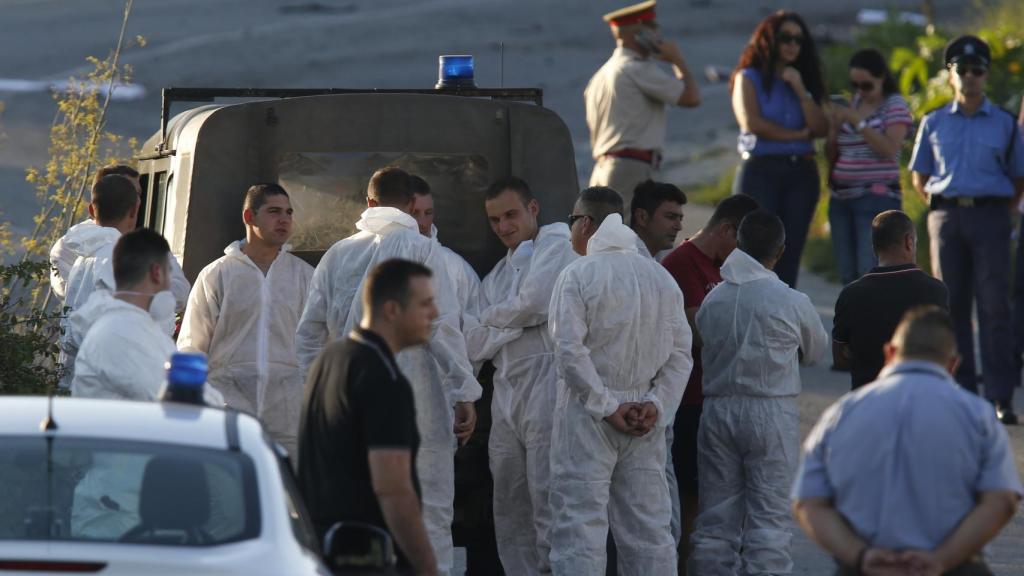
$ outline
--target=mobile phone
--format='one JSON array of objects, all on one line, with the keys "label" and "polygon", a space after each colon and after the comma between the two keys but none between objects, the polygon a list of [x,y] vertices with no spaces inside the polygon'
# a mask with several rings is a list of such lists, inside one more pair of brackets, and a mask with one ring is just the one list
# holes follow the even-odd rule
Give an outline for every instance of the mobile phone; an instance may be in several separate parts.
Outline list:
[{"label": "mobile phone", "polygon": [[833,94],[829,96],[831,102],[834,104],[847,107],[850,107],[850,103],[848,99],[844,96],[840,94]]},{"label": "mobile phone", "polygon": [[659,45],[661,40],[658,34],[652,30],[644,28],[635,33],[635,40],[639,46],[653,54],[660,54],[661,52]]}]

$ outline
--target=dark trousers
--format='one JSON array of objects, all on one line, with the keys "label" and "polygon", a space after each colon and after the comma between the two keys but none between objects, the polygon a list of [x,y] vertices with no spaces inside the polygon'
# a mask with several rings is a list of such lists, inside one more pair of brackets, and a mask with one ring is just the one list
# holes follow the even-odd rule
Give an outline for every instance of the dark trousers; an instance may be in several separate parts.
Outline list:
[{"label": "dark trousers", "polygon": [[[943,576],[993,576],[992,572],[983,561],[968,561],[954,569],[944,573]],[[839,567],[836,572],[836,576],[856,576],[856,571],[846,567]]]},{"label": "dark trousers", "polygon": [[792,287],[796,286],[801,257],[810,225],[820,193],[820,184],[817,167],[813,158],[798,156],[752,156],[742,162],[737,171],[732,193],[745,193],[758,201],[760,207],[778,215],[785,225],[786,245],[784,253],[774,270],[780,279]]},{"label": "dark trousers", "polygon": [[1013,295],[1013,313],[1012,328],[1014,335],[1014,343],[1013,358],[1015,369],[1015,374],[1019,374],[1024,365],[1024,235],[1024,215],[1022,215],[1018,235],[1014,268]]},{"label": "dark trousers", "polygon": [[928,227],[931,244],[931,261],[934,275],[945,282],[949,292],[951,316],[954,324],[958,349],[962,361],[955,378],[966,389],[977,392],[977,368],[975,359],[972,314],[973,304],[977,307],[978,329],[985,397],[991,400],[1011,400],[1017,378],[1012,357],[1013,343],[1009,296],[1009,272],[1011,220],[1008,203],[995,202],[973,207],[943,206],[932,210],[928,216]]}]

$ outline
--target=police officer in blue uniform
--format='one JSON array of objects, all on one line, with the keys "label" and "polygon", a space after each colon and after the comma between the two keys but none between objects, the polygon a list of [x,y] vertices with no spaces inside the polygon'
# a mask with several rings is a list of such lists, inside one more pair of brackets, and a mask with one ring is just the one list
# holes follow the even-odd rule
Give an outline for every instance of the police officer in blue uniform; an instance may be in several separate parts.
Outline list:
[{"label": "police officer in blue uniform", "polygon": [[1003,424],[1018,423],[1012,407],[1013,389],[1019,378],[1013,356],[1013,337],[1010,318],[1009,281],[1010,241],[1013,212],[1024,186],[1024,146],[1014,116],[986,99],[985,90],[991,51],[986,43],[975,36],[960,36],[947,45],[944,56],[955,98],[953,102],[928,114],[922,121],[915,143],[911,165],[914,189],[931,205],[928,220],[933,273],[947,284],[958,347],[964,359],[955,377],[964,388],[977,392],[978,380],[973,346],[972,305],[976,302],[985,397],[994,403]]}]

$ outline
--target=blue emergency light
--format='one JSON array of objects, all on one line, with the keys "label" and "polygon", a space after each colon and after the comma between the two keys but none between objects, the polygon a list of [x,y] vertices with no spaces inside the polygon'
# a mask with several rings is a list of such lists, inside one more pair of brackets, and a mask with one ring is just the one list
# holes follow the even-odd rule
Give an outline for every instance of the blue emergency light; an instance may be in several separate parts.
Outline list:
[{"label": "blue emergency light", "polygon": [[472,55],[441,55],[439,58],[439,80],[435,87],[437,89],[470,88],[475,88],[474,77],[474,59]]},{"label": "blue emergency light", "polygon": [[166,371],[166,381],[159,395],[159,400],[197,404],[203,404],[203,389],[206,382],[208,370],[208,362],[206,356],[200,353],[183,353],[179,352],[172,355],[171,359],[165,365]]}]

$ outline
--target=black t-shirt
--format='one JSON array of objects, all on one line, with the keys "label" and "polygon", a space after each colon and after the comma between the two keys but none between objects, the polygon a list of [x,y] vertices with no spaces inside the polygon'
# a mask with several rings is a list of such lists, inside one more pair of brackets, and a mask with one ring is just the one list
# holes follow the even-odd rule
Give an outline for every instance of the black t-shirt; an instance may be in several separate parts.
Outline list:
[{"label": "black t-shirt", "polygon": [[[373,448],[408,448],[414,463],[420,440],[416,424],[413,393],[409,383],[400,371],[386,342],[373,332],[356,328],[348,337],[327,346],[312,365],[307,379],[298,439],[298,483],[321,541],[331,525],[338,521],[353,521],[371,524],[387,530],[383,514],[372,488],[367,451]],[[419,483],[412,465],[412,480],[419,495]]]},{"label": "black t-shirt", "polygon": [[846,286],[841,292],[836,303],[833,333],[833,340],[838,343],[846,344],[850,352],[852,387],[857,388],[876,379],[884,364],[884,344],[888,342],[905,313],[912,308],[923,305],[935,305],[948,309],[948,291],[943,283],[927,274],[912,264],[888,267],[876,267],[859,279]]}]

